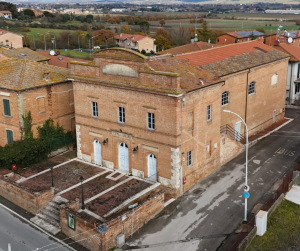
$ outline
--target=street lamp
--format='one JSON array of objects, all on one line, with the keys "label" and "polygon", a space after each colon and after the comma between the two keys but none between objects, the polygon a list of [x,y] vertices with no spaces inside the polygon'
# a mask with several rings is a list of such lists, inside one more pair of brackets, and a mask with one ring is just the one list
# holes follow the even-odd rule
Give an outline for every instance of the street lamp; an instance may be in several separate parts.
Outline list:
[{"label": "street lamp", "polygon": [[108,47],[107,41],[110,39],[114,39],[114,37],[109,37],[111,38],[106,39],[106,50]]},{"label": "street lamp", "polygon": [[34,49],[36,49],[35,44],[35,42],[33,34],[27,34],[25,35],[32,36],[33,37],[34,47]]},{"label": "street lamp", "polygon": [[53,176],[53,167],[54,166],[50,165],[51,174],[52,182],[52,187],[54,187]]},{"label": "street lamp", "polygon": [[[225,112],[234,114],[240,118],[244,124],[246,129],[246,162],[245,179],[245,188],[249,187],[248,186],[247,181],[248,163],[248,130],[247,126],[245,122],[242,118],[242,117],[235,113],[229,110],[223,110],[223,112]],[[245,208],[244,217],[244,221],[247,221],[247,199],[245,195]]]},{"label": "street lamp", "polygon": [[72,36],[72,34],[69,34],[68,37],[68,51],[69,49],[69,36]]},{"label": "street lamp", "polygon": [[81,36],[85,36],[83,35],[79,35],[78,38],[79,50],[80,52],[80,41],[79,37]]},{"label": "street lamp", "polygon": [[91,37],[89,40],[89,47],[90,45],[90,41],[92,38],[92,49],[90,46],[90,58],[91,56],[91,50],[93,50],[93,38],[97,37],[98,36],[100,35],[98,35]]},{"label": "street lamp", "polygon": [[40,36],[43,35],[44,36],[44,40],[45,50],[46,52],[46,45],[45,34],[36,33],[40,35]]},{"label": "street lamp", "polygon": [[56,37],[54,33],[47,31],[49,32],[45,32],[52,35],[53,35],[54,42],[53,43],[53,51],[54,49],[54,44],[55,46],[55,51],[56,49]]},{"label": "street lamp", "polygon": [[84,202],[83,191],[83,183],[82,182],[84,178],[81,176],[80,177],[81,184],[82,190],[82,204],[81,209],[84,210],[85,208]]}]

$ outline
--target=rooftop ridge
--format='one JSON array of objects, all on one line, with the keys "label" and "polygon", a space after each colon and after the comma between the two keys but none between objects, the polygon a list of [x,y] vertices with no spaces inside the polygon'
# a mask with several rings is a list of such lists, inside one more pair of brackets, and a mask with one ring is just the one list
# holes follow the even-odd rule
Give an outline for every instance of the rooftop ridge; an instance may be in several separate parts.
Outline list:
[{"label": "rooftop ridge", "polygon": [[171,54],[167,53],[169,54],[164,54],[162,55],[149,57],[149,61],[153,61],[163,59],[167,59],[165,58],[170,57],[173,55]]}]

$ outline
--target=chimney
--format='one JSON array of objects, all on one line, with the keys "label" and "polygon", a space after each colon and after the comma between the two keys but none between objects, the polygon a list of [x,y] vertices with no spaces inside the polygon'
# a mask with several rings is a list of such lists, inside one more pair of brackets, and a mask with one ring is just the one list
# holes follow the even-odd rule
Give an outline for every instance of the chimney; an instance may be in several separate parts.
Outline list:
[{"label": "chimney", "polygon": [[120,36],[121,38],[123,34],[121,32]]},{"label": "chimney", "polygon": [[48,71],[44,71],[43,76],[45,80],[50,80],[50,72]]}]

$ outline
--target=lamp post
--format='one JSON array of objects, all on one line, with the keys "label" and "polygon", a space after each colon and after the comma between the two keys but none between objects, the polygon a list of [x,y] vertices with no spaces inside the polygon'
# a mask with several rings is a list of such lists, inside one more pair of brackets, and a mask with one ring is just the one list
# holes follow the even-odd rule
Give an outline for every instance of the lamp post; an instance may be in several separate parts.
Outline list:
[{"label": "lamp post", "polygon": [[79,35],[78,38],[79,50],[80,52],[80,38],[79,40],[80,36],[84,36],[83,35]]},{"label": "lamp post", "polygon": [[55,51],[56,49],[56,38],[55,34],[48,31],[49,32],[45,32],[52,35],[53,35],[54,42],[53,43],[53,51],[55,46]]},{"label": "lamp post", "polygon": [[69,34],[68,37],[68,51],[69,49],[69,36],[72,36],[72,34]]},{"label": "lamp post", "polygon": [[27,34],[25,35],[32,36],[34,45],[34,49],[36,49],[35,44],[35,42],[33,34]]},{"label": "lamp post", "polygon": [[54,187],[53,176],[53,167],[54,166],[50,165],[51,174],[52,182],[52,187]]},{"label": "lamp post", "polygon": [[46,52],[46,45],[45,34],[43,34],[37,33],[41,36],[42,34],[44,36],[44,40],[45,50]]},{"label": "lamp post", "polygon": [[90,58],[91,56],[91,49],[93,52],[93,38],[97,37],[98,36],[100,35],[98,35],[91,37],[89,40],[89,44],[90,46],[90,41],[92,38],[92,45],[90,49]]},{"label": "lamp post", "polygon": [[84,178],[81,176],[80,177],[81,184],[82,190],[82,204],[81,209],[84,210],[85,208],[84,202],[83,191],[83,183],[82,182]]},{"label": "lamp post", "polygon": [[[248,187],[247,175],[248,169],[248,130],[247,126],[245,122],[242,118],[242,117],[235,113],[229,110],[223,110],[223,112],[225,112],[234,114],[240,118],[244,124],[246,129],[246,162],[245,179],[245,187]],[[244,221],[247,221],[247,199],[245,196],[245,208],[244,217]]]},{"label": "lamp post", "polygon": [[109,37],[111,38],[106,39],[106,49],[108,48],[108,44],[107,41],[110,39],[114,39],[114,37]]}]

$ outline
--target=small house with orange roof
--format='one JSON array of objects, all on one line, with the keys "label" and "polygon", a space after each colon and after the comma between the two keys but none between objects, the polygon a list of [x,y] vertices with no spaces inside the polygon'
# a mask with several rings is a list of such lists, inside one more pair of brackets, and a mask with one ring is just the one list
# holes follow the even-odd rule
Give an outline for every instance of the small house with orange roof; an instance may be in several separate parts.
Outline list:
[{"label": "small house with orange roof", "polygon": [[287,67],[290,56],[258,41],[252,41],[173,56],[169,54],[151,57],[144,56],[132,50],[121,48],[112,48],[95,52],[93,62],[87,63],[71,62],[71,70],[75,92],[74,98],[76,119],[76,127],[78,158],[140,177],[155,180],[166,186],[175,188],[178,194],[187,190],[245,149],[245,131],[241,119],[222,110],[230,110],[240,115],[248,125],[249,135],[253,135],[276,122],[284,118]]},{"label": "small house with orange roof", "polygon": [[0,46],[4,46],[12,48],[23,48],[23,36],[15,33],[9,32],[11,31],[4,30],[0,28]]},{"label": "small house with orange roof", "polygon": [[221,45],[226,45],[236,43],[244,42],[256,39],[257,41],[264,42],[265,34],[261,32],[257,31],[239,31],[237,32],[230,32],[219,36],[216,41],[216,44]]},{"label": "small house with orange roof", "polygon": [[12,17],[12,13],[10,11],[6,10],[0,10],[0,17],[2,17],[6,19],[10,19],[11,21]]},{"label": "small house with orange roof", "polygon": [[140,52],[143,50],[147,51],[145,52],[147,53],[151,53],[151,51],[156,52],[156,46],[154,43],[155,39],[152,38],[147,36],[139,35],[135,34],[135,35],[121,33],[121,34],[118,35],[114,37],[115,40],[118,45],[122,48],[130,49],[135,50],[139,50]]}]

